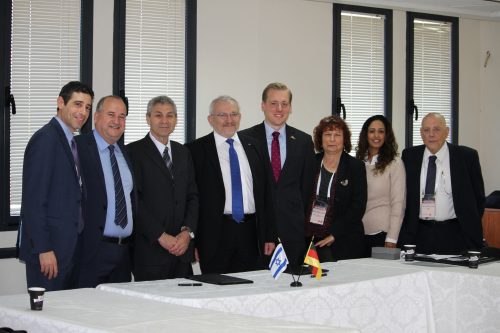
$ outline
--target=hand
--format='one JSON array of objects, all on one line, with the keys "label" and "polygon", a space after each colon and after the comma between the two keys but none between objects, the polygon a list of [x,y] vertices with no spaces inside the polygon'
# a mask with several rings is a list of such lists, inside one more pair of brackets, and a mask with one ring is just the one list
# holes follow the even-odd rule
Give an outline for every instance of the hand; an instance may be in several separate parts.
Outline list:
[{"label": "hand", "polygon": [[53,278],[56,278],[58,274],[58,270],[57,261],[55,254],[52,250],[48,252],[40,253],[39,256],[40,265],[41,269],[41,273],[45,275],[49,280]]},{"label": "hand", "polygon": [[396,248],[396,243],[389,242],[385,242],[384,247],[389,248]]},{"label": "hand", "polygon": [[158,241],[162,247],[166,250],[170,252],[171,250],[175,245],[177,241],[178,240],[174,237],[166,233],[163,233],[158,240]]},{"label": "hand", "polygon": [[276,246],[275,243],[271,242],[266,242],[264,245],[264,254],[267,256],[272,255],[273,252]]},{"label": "hand", "polygon": [[189,243],[191,239],[189,235],[189,231],[186,230],[181,232],[175,237],[177,241],[174,247],[170,249],[170,253],[176,256],[178,256],[183,255],[186,251],[189,245]]},{"label": "hand", "polygon": [[329,246],[334,242],[334,238],[333,235],[329,235],[322,240],[315,243],[315,246],[320,247]]}]

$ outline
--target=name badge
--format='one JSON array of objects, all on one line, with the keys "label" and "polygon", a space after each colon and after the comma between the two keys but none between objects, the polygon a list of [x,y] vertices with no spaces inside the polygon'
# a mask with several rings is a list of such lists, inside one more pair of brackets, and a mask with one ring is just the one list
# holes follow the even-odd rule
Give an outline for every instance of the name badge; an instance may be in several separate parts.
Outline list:
[{"label": "name badge", "polygon": [[433,198],[424,198],[423,200],[422,198],[421,211],[422,219],[428,220],[432,220],[435,219],[436,213],[436,206],[435,199]]},{"label": "name badge", "polygon": [[312,210],[310,221],[310,223],[323,226],[325,218],[327,210],[327,205],[323,203],[319,202],[315,202],[313,205]]}]

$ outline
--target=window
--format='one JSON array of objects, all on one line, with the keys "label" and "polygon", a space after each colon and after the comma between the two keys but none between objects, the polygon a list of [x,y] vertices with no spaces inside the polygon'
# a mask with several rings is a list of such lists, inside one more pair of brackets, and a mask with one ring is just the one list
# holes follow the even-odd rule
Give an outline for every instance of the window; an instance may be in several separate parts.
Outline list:
[{"label": "window", "polygon": [[334,55],[333,114],[338,114],[345,118],[352,132],[352,145],[356,146],[363,123],[369,117],[376,114],[384,114],[390,118],[392,101],[392,11],[372,8],[350,6],[334,5]]},{"label": "window", "polygon": [[[194,133],[194,68],[195,60],[192,56],[196,44],[195,25],[196,1],[176,0],[155,1],[151,0],[117,0],[114,5],[120,7],[120,15],[114,19],[117,25],[115,39],[119,41],[116,49],[121,50],[115,58],[115,78],[114,93],[125,98],[128,104],[127,129],[125,135],[125,143],[129,143],[143,138],[149,130],[145,116],[148,102],[151,98],[160,95],[167,95],[173,99],[177,107],[178,119],[176,128],[170,138],[183,144],[189,136]],[[191,122],[191,127],[186,125]]]},{"label": "window", "polygon": [[[85,67],[91,63],[91,58],[85,60],[85,66],[82,65],[84,56],[91,57],[92,49],[86,46],[91,45],[92,28],[90,16],[84,21],[83,14],[91,15],[93,2],[77,0],[42,1],[14,0],[10,1],[2,1],[2,21],[10,25],[2,30],[2,56],[6,61],[2,61],[2,71],[6,73],[3,80],[5,90],[9,91],[15,101],[15,107],[5,107],[1,126],[3,133],[1,140],[3,162],[2,167],[2,227],[16,224],[20,210],[21,202],[23,157],[25,148],[32,134],[49,121],[56,113],[56,100],[62,86],[72,80],[83,80],[81,73],[86,72],[85,78],[91,82],[91,68]],[[90,23],[90,35],[82,39],[81,34],[82,27],[88,28]]]},{"label": "window", "polygon": [[445,117],[450,128],[451,138],[447,138],[456,143],[458,135],[458,19],[454,18],[414,13],[407,13],[407,20],[407,106],[406,147],[423,144],[420,134],[421,119],[429,112],[439,112]]}]

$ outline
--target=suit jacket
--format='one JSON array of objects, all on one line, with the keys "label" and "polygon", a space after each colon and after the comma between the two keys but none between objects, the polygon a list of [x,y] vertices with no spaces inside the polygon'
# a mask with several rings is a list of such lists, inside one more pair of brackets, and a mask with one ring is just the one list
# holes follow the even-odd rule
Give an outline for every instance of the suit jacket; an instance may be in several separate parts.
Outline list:
[{"label": "suit jacket", "polygon": [[21,222],[18,236],[20,249],[19,256],[22,260],[35,264],[39,263],[39,253],[50,251],[54,251],[60,268],[67,266],[72,259],[77,239],[77,232],[82,194],[72,153],[65,134],[58,121],[54,118],[34,134],[29,141],[25,151],[23,169],[23,188],[22,193]]},{"label": "suit jacket", "polygon": [[[453,202],[456,215],[461,227],[464,238],[470,248],[481,248],[483,236],[482,231],[482,217],[484,210],[485,197],[484,186],[479,159],[477,151],[468,147],[455,145],[447,143],[449,151],[452,192]],[[405,165],[406,173],[407,198],[405,215],[400,233],[399,244],[413,244],[417,231],[419,221],[420,199],[420,178],[422,162],[425,149],[425,145],[421,145],[405,149],[402,154],[402,159]]]},{"label": "suit jacket", "polygon": [[[164,232],[173,236],[181,232],[181,227],[187,226],[196,234],[198,215],[198,195],[192,159],[189,150],[177,142],[171,141],[171,150],[173,165],[173,179],[160,153],[148,134],[142,139],[126,146],[132,161],[135,185],[138,196],[138,207],[137,212],[134,255],[136,265],[160,265],[173,260],[177,258],[161,247],[157,240]],[[184,255],[178,258],[184,262],[190,262],[194,260],[194,244],[190,241],[190,246]]]},{"label": "suit jacket", "polygon": [[[105,226],[107,209],[107,194],[103,170],[96,141],[93,132],[80,135],[75,138],[77,144],[80,163],[82,174],[84,190],[84,199],[83,212],[85,224],[82,241],[82,257],[81,262],[84,266],[97,255],[99,255],[99,247]],[[123,154],[133,177],[131,162],[123,144],[119,140],[118,144]],[[135,189],[131,194],[132,211],[135,211],[136,202]]]},{"label": "suit jacket", "polygon": [[[196,245],[199,251],[201,261],[211,259],[214,254],[219,243],[225,241],[220,237],[223,220],[225,201],[225,191],[220,164],[215,143],[214,133],[211,133],[188,144],[193,159],[200,200],[200,205],[198,227],[198,233],[196,237]],[[253,191],[256,209],[257,232],[259,252],[262,256],[264,243],[275,241],[276,235],[270,209],[271,202],[263,168],[262,157],[257,150],[255,141],[239,133],[237,133],[245,151],[251,169],[253,181]]]},{"label": "suit jacket", "polygon": [[277,232],[281,240],[286,240],[296,242],[304,242],[304,229],[305,213],[308,206],[311,193],[314,174],[314,150],[311,136],[293,127],[286,125],[286,137],[287,155],[277,183],[274,178],[269,155],[267,143],[264,122],[241,132],[242,134],[250,136],[256,140],[263,159],[267,180],[271,184],[272,190],[272,201]]}]

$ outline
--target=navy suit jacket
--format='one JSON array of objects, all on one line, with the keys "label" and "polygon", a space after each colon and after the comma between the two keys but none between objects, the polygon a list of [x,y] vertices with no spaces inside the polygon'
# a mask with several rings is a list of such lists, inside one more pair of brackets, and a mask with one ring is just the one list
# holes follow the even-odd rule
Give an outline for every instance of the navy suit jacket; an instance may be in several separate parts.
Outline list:
[{"label": "navy suit jacket", "polygon": [[[196,235],[197,231],[198,209],[198,195],[193,164],[190,152],[187,148],[177,142],[171,141],[171,150],[173,166],[173,179],[160,153],[148,134],[142,139],[126,146],[132,161],[134,176],[134,183],[138,196],[138,203],[135,238],[135,261],[137,265],[160,265],[178,259],[158,244],[158,238],[165,232],[173,236],[181,232],[181,227],[185,226],[190,228]],[[184,255],[179,257],[180,261],[187,262],[194,261],[194,242],[190,242],[190,246]]]},{"label": "navy suit jacket", "polygon": [[[75,137],[82,173],[84,192],[83,213],[85,224],[83,232],[81,262],[83,266],[98,254],[99,247],[105,226],[107,209],[107,196],[104,175],[96,141],[93,132],[91,132]],[[118,143],[132,174],[132,168],[130,160],[123,144],[119,141]],[[135,191],[132,191],[131,196],[132,207],[133,213],[135,210]]]},{"label": "navy suit jacket", "polygon": [[[472,249],[483,247],[482,218],[484,210],[485,199],[484,186],[479,159],[477,151],[468,147],[455,145],[447,143],[449,151],[451,180],[454,209],[468,247]],[[400,233],[399,244],[414,244],[419,222],[420,196],[420,178],[422,162],[425,149],[425,144],[405,149],[402,154],[402,159],[405,165],[406,173],[407,198],[405,215]]]},{"label": "navy suit jacket", "polygon": [[77,231],[82,195],[81,188],[77,177],[74,159],[65,134],[58,121],[54,118],[34,134],[29,141],[25,151],[23,169],[23,188],[22,192],[21,223],[18,238],[20,249],[19,256],[22,260],[35,264],[39,264],[39,253],[54,251],[57,259],[59,268],[64,268],[71,262],[77,239]]},{"label": "navy suit jacket", "polygon": [[[215,253],[218,244],[224,240],[220,238],[223,219],[225,200],[225,191],[220,164],[215,143],[215,134],[211,133],[186,145],[190,149],[194,164],[197,184],[199,189],[200,205],[198,228],[198,233],[195,238],[201,260],[210,260]],[[270,211],[271,207],[268,185],[265,180],[265,173],[263,169],[262,157],[257,150],[255,141],[242,134],[237,133],[245,151],[251,169],[253,181],[253,191],[256,208],[257,234],[259,243],[259,252],[262,256],[264,242],[274,242],[276,238],[274,222]]]}]

